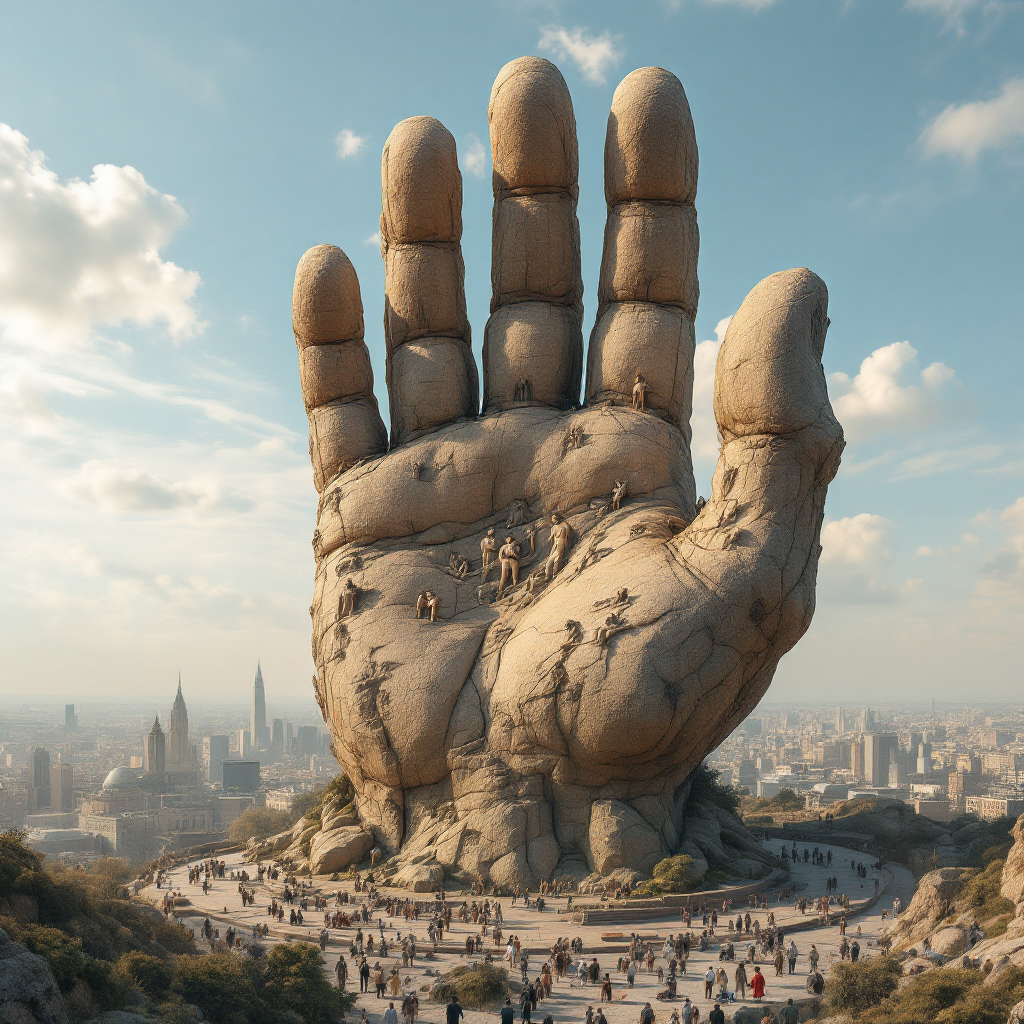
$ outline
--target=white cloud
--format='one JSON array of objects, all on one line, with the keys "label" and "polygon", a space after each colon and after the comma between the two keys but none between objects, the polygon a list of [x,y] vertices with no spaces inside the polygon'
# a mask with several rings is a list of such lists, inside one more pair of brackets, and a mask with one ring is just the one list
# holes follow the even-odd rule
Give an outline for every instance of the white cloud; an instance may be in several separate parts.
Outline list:
[{"label": "white cloud", "polygon": [[1000,93],[991,99],[950,105],[932,120],[920,135],[925,156],[948,155],[973,163],[983,150],[1000,148],[1024,138],[1024,77],[1005,81]]},{"label": "white cloud", "polygon": [[538,44],[541,50],[551,52],[557,59],[573,61],[585,78],[598,85],[605,81],[607,71],[621,60],[623,54],[617,47],[611,34],[606,31],[596,37],[583,28],[568,29],[560,26],[550,25],[542,28]]},{"label": "white cloud", "polygon": [[824,593],[831,599],[844,603],[862,604],[889,603],[895,600],[893,590],[886,578],[889,553],[885,546],[890,523],[883,516],[867,513],[862,513],[855,516],[826,522],[821,531],[821,581]]},{"label": "white cloud", "polygon": [[715,374],[718,354],[732,316],[719,320],[715,329],[716,339],[701,341],[696,347],[694,359],[693,413],[691,419],[692,436],[691,451],[694,462],[717,460],[720,448],[720,440],[713,408]]},{"label": "white cloud", "polygon": [[463,159],[463,166],[467,172],[479,178],[483,178],[486,170],[486,150],[478,136],[471,132],[465,138],[465,151]]},{"label": "white cloud", "polygon": [[885,554],[882,547],[889,521],[880,516],[868,513],[862,513],[852,517],[830,521],[823,526],[821,534],[822,554],[820,560],[822,564],[836,563],[861,566],[874,563]]},{"label": "white cloud", "polygon": [[142,470],[125,468],[91,459],[84,464],[68,486],[68,492],[81,501],[117,513],[154,513],[192,511],[202,514],[226,514],[248,510],[254,506],[251,500],[227,491],[219,481],[206,477],[197,478],[184,483],[166,483]]},{"label": "white cloud", "polygon": [[905,0],[907,9],[935,15],[943,20],[947,29],[955,31],[959,35],[963,35],[965,28],[965,20],[968,13],[975,11],[996,12],[1005,6],[995,0]]},{"label": "white cloud", "polygon": [[917,352],[907,340],[877,349],[862,362],[859,373],[853,378],[842,372],[830,374],[829,390],[835,412],[849,437],[860,438],[892,428],[910,429],[924,426],[941,412],[946,385],[955,377],[954,371],[940,363],[932,363],[919,374],[921,384],[902,384],[901,379],[908,367],[916,361]]},{"label": "white cloud", "polygon": [[1001,548],[988,558],[982,568],[983,574],[1004,582],[1013,581],[1019,583],[1024,582],[1024,496],[1001,512],[998,518],[998,524],[1007,537]]},{"label": "white cloud", "polygon": [[382,236],[379,230],[372,233],[364,239],[364,244],[373,247],[379,247],[382,242]]},{"label": "white cloud", "polygon": [[[776,0],[702,0],[703,3],[713,6],[735,6],[745,8],[756,11],[771,7]],[[664,0],[666,6],[668,10],[673,11],[677,10],[683,6],[683,0]]]},{"label": "white cloud", "polygon": [[7,341],[29,346],[59,349],[85,341],[96,327],[132,324],[146,326],[162,324],[174,339],[193,335],[200,327],[193,300],[200,281],[199,275],[163,259],[160,254],[187,217],[177,200],[152,188],[136,168],[101,164],[94,167],[89,183],[76,178],[63,184],[46,165],[45,155],[30,149],[27,137],[5,124],[0,124],[0,330]]},{"label": "white cloud", "polygon": [[360,136],[350,129],[343,129],[337,135],[335,141],[337,152],[339,159],[347,159],[359,155],[368,140],[368,137]]}]

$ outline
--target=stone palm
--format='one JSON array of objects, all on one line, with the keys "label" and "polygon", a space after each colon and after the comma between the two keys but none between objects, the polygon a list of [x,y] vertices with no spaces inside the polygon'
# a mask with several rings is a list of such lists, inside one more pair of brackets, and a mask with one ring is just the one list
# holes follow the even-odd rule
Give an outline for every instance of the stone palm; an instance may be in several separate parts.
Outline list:
[{"label": "stone palm", "polygon": [[[341,249],[320,245],[303,255],[296,276],[293,311],[318,503],[313,631],[314,685],[340,761],[355,787],[360,818],[408,879],[438,881],[445,871],[503,885],[533,885],[552,874],[651,868],[663,855],[690,848],[684,809],[693,770],[763,696],[780,658],[805,631],[811,618],[824,500],[844,443],[829,404],[820,360],[828,321],[826,286],[807,269],[775,274],[753,289],[732,321],[718,361],[714,407],[723,442],[711,499],[698,511],[689,450],[697,280],[696,145],[686,95],[673,74],[651,67],[632,72],[615,91],[604,154],[608,221],[582,407],[578,407],[583,361],[576,137],[571,101],[558,69],[538,58],[521,58],[500,71],[489,104],[494,188],[492,310],[484,334],[482,413],[465,309],[461,249],[461,182],[452,135],[433,118],[414,117],[396,126],[382,153],[382,251],[386,266],[385,326],[391,421],[390,445],[374,399],[356,274]],[[509,535],[520,550],[518,583],[499,593],[500,561],[483,571],[481,542],[492,528],[499,549]],[[564,565],[547,565],[556,513],[572,526]],[[427,591],[435,598],[436,622],[424,611]]]}]

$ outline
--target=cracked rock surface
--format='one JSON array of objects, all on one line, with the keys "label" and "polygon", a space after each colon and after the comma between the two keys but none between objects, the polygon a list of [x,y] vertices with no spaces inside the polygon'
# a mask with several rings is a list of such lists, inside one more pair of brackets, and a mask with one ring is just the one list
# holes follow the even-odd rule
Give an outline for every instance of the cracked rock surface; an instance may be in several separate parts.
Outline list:
[{"label": "cracked rock surface", "polygon": [[485,329],[482,405],[466,319],[461,248],[461,182],[454,141],[439,121],[416,117],[397,126],[385,146],[382,174],[390,442],[373,395],[356,271],[339,248],[318,245],[303,256],[296,274],[293,308],[318,505],[312,644],[316,694],[340,762],[355,787],[359,820],[405,885],[424,890],[448,874],[514,888],[564,874],[649,873],[658,860],[680,851],[701,859],[744,855],[736,824],[687,805],[690,777],[702,760],[759,702],[780,660],[811,620],[825,492],[839,465],[843,436],[829,404],[820,360],[828,323],[826,285],[806,268],[772,275],[752,290],[733,319],[719,357],[714,403],[723,445],[710,499],[698,511],[689,451],[697,277],[697,151],[687,99],[677,77],[659,68],[641,68],[622,81],[613,99],[604,157],[608,210],[596,323],[584,368],[575,124],[569,91],[555,65],[531,56],[510,63],[498,73],[489,108],[495,201],[491,315]]}]

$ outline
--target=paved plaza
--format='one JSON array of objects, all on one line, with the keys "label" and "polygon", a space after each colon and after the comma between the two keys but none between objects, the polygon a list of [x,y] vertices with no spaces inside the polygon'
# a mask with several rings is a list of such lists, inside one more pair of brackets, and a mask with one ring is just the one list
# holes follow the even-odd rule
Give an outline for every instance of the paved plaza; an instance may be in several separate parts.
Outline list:
[{"label": "paved plaza", "polygon": [[[703,975],[709,965],[719,967],[718,941],[704,954],[694,945],[674,1003],[658,1001],[655,996],[664,987],[654,974],[641,969],[631,990],[615,966],[632,931],[653,943],[658,965],[668,968],[660,953],[665,937],[683,930],[678,910],[656,920],[579,925],[559,910],[565,908],[565,898],[549,898],[544,912],[501,898],[504,938],[516,935],[529,952],[531,978],[537,976],[549,950],[558,937],[582,939],[585,958],[597,957],[602,972],[612,973],[614,1000],[603,1008],[610,1024],[636,1024],[645,1001],[650,1001],[663,1024],[687,996],[701,1008],[702,1021],[714,1003],[703,998]],[[838,894],[850,895],[852,910],[846,934],[852,939],[859,926],[862,956],[874,956],[884,910],[890,910],[895,896],[907,907],[916,886],[909,870],[893,864],[860,879],[850,861],[868,863],[868,855],[820,842],[819,850],[834,853],[831,867],[800,863],[793,865],[791,881],[809,904],[826,892],[826,878],[838,877]],[[188,897],[191,906],[179,908],[179,919],[199,936],[205,916],[222,935],[232,924],[244,940],[249,940],[253,925],[268,923],[267,906],[283,892],[283,877],[275,882],[248,884],[256,891],[255,906],[242,908],[237,879],[214,879],[206,896],[200,886],[189,884],[185,865],[169,871],[170,888]],[[403,918],[386,916],[382,912],[373,914],[373,933],[378,936],[377,921],[383,919],[389,941],[413,931],[419,953],[414,967],[401,969],[402,991],[416,990],[420,998],[420,1019],[436,1024],[444,1021],[444,1007],[431,1002],[421,987],[432,983],[436,975],[468,961],[461,952],[468,933],[477,934],[480,926],[454,920],[440,952],[430,957],[427,930],[430,912],[408,925]],[[793,899],[780,903],[772,898],[769,905],[779,926],[796,941],[799,952],[796,975],[777,977],[772,963],[758,960],[767,982],[766,1002],[806,998],[807,953],[813,942],[821,955],[819,966],[828,982],[828,964],[837,957],[841,938],[836,920],[828,927],[817,927],[811,913],[800,915]],[[556,1023],[583,1022],[588,1005],[598,1006],[599,989],[568,978],[554,984],[550,998],[539,1004],[533,1018],[538,1021],[550,1013]],[[324,913],[312,909],[312,901],[301,926],[271,924],[266,943],[301,940],[317,943]],[[331,978],[339,955],[347,955],[354,928],[332,930],[325,957]],[[389,1002],[370,993],[359,996],[354,1019],[364,1010],[371,1024],[378,1024]],[[332,882],[317,879],[315,890],[326,896],[346,888],[352,899],[366,899],[351,893],[352,881]],[[244,869],[255,872],[237,853],[225,857],[226,874]],[[719,900],[716,940],[728,938],[728,925]],[[147,887],[141,894],[159,906],[168,888]],[[496,1019],[497,1014],[466,1011],[470,1024]],[[883,893],[874,905],[858,912],[874,894],[876,876]],[[350,960],[349,989],[359,990],[357,970]],[[737,900],[731,915],[749,910],[749,901]],[[690,930],[697,938],[701,932],[700,916],[694,915]],[[393,956],[380,960],[387,974],[399,960]],[[411,895],[407,890],[381,889],[404,900]],[[737,959],[745,955],[749,942],[736,942]],[[727,1020],[740,1007],[753,1001],[727,1005]],[[456,907],[464,897],[449,892],[448,903]],[[782,842],[774,839],[766,845],[777,854]],[[751,911],[766,926],[767,911]],[[596,898],[578,897],[577,902],[593,904]],[[505,951],[503,946],[493,952],[496,960]],[[727,965],[730,982],[736,967]],[[798,843],[801,853],[811,843]],[[617,942],[611,934],[623,933]]]}]

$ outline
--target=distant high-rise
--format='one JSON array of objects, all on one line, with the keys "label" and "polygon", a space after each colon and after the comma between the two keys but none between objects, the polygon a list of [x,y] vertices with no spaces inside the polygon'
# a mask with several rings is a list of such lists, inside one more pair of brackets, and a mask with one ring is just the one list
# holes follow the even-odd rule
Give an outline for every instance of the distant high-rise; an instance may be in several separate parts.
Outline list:
[{"label": "distant high-rise", "polygon": [[55,812],[72,812],[75,808],[73,782],[73,765],[61,761],[51,766],[50,771],[51,799],[51,809]]},{"label": "distant high-rise", "polygon": [[253,745],[259,749],[267,749],[270,744],[270,737],[267,723],[265,689],[260,663],[258,662],[254,683],[252,707],[250,722],[250,731]]},{"label": "distant high-rise", "polygon": [[238,757],[244,759],[249,758],[252,748],[252,739],[250,730],[246,729],[239,729],[237,732],[237,747]]},{"label": "distant high-rise", "polygon": [[282,756],[284,752],[284,721],[281,719],[274,719],[272,725],[272,731],[270,745],[270,751],[276,757]]},{"label": "distant high-rise", "polygon": [[32,783],[29,804],[29,810],[41,810],[48,809],[51,805],[50,755],[48,751],[42,748],[35,748],[32,756],[31,769]]},{"label": "distant high-rise", "polygon": [[305,757],[320,753],[319,730],[314,726],[300,726],[297,732],[296,739],[296,746],[298,755]]},{"label": "distant high-rise", "polygon": [[836,708],[835,723],[835,732],[839,735],[843,735],[847,732],[846,727],[845,713],[843,707]]},{"label": "distant high-rise", "polygon": [[206,770],[207,780],[210,784],[221,783],[223,779],[222,766],[229,756],[229,737],[225,735],[214,735],[203,738],[203,759]]},{"label": "distant high-rise", "polygon": [[875,787],[885,787],[889,785],[889,766],[899,749],[898,738],[895,734],[885,733],[869,733],[864,735],[864,768],[865,778],[868,784]]},{"label": "distant high-rise", "polygon": [[189,738],[188,715],[182,691],[180,673],[178,687],[171,713],[167,732],[166,759],[168,770],[184,770],[193,767]]},{"label": "distant high-rise", "polygon": [[166,771],[166,740],[157,715],[146,741],[146,771],[151,774],[162,773]]},{"label": "distant high-rise", "polygon": [[65,704],[65,721],[64,728],[65,732],[74,732],[77,728],[77,717],[74,704]]}]

